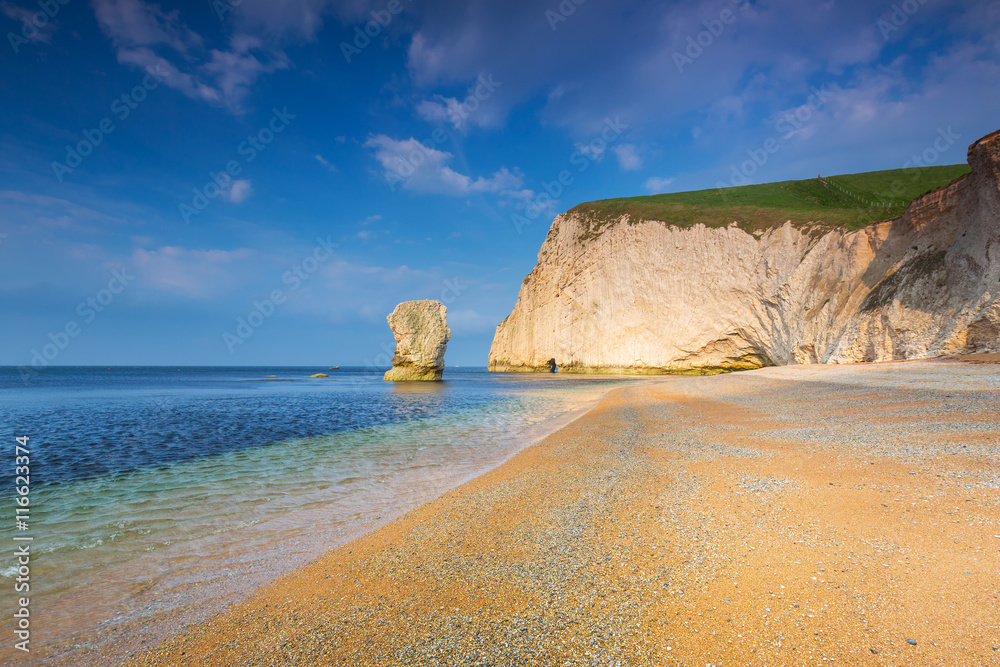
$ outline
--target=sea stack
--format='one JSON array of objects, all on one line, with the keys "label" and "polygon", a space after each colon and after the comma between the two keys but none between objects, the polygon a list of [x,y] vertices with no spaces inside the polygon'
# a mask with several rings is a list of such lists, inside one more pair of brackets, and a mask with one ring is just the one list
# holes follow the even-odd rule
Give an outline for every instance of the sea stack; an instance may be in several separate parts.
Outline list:
[{"label": "sea stack", "polygon": [[399,303],[387,319],[396,340],[395,352],[392,362],[393,367],[384,375],[384,380],[396,382],[411,381],[441,381],[444,368],[444,357],[450,333],[446,323],[446,307],[437,300],[418,300]]}]

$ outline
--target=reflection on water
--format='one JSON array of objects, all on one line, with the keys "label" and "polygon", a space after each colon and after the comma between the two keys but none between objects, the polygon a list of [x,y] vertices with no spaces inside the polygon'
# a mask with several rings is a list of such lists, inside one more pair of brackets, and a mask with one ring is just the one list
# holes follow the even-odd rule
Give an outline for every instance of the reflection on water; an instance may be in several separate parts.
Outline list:
[{"label": "reflection on water", "polygon": [[405,396],[414,396],[424,397],[428,395],[439,395],[452,389],[447,380],[437,382],[396,382],[390,383],[391,390],[393,394],[399,394]]}]

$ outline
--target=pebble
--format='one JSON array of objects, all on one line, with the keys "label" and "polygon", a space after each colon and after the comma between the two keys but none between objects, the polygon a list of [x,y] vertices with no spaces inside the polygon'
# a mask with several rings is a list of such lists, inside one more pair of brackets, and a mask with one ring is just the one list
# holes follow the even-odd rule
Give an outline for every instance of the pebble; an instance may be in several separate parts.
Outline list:
[{"label": "pebble", "polygon": [[[712,523],[713,515],[695,502],[715,489],[680,465],[671,468],[672,486],[660,487],[646,518],[658,522],[652,525],[616,511],[648,504],[642,483],[649,465],[644,453],[646,447],[695,461],[766,456],[752,449],[679,435],[664,435],[645,423],[647,417],[663,423],[674,413],[656,404],[639,409],[628,404],[606,410],[606,427],[592,417],[577,423],[581,442],[600,439],[609,451],[596,453],[593,461],[572,461],[582,472],[564,476],[560,467],[551,482],[560,495],[531,515],[539,524],[514,525],[515,536],[531,546],[525,557],[469,549],[451,550],[448,536],[454,528],[462,538],[482,529],[480,513],[503,505],[517,485],[485,487],[491,495],[468,494],[446,506],[469,510],[470,520],[442,517],[420,522],[421,530],[397,535],[395,545],[411,533],[421,540],[395,560],[378,554],[362,564],[368,579],[389,575],[400,590],[398,602],[391,592],[387,599],[393,606],[384,606],[379,588],[351,607],[331,601],[335,614],[317,620],[312,628],[276,625],[266,629],[254,620],[252,630],[283,637],[285,629],[300,633],[303,653],[252,655],[242,645],[253,638],[239,639],[243,660],[217,663],[260,666],[288,664],[337,664],[332,655],[345,658],[338,664],[404,664],[419,667],[448,664],[457,667],[548,664],[596,667],[673,664],[672,642],[679,641],[685,664],[705,665],[704,653],[730,650],[732,655],[716,656],[723,664],[789,664],[796,661],[776,653],[765,663],[763,651],[773,649],[751,643],[761,641],[755,623],[796,633],[773,643],[778,651],[809,651],[811,663],[841,664],[821,655],[824,650],[855,650],[861,635],[840,632],[839,620],[852,627],[840,606],[813,589],[815,579],[843,571],[845,585],[884,564],[879,574],[897,583],[890,573],[917,565],[911,555],[889,569],[895,546],[883,542],[841,545],[853,551],[831,556],[829,572],[803,547],[796,546],[785,553],[769,554],[765,544],[750,548],[752,534],[737,536],[741,543]],[[733,462],[733,496],[767,534],[772,504],[778,511],[793,497],[778,495],[800,486],[798,480],[744,473]],[[896,444],[897,435],[866,421],[849,434],[837,447],[869,448],[886,457],[924,455],[925,445]],[[742,591],[739,609],[726,596],[724,611],[711,613],[701,603],[718,602],[707,582],[726,583],[731,572],[734,585]],[[793,544],[823,548],[822,533],[814,538],[802,533],[823,530],[789,523],[775,528]],[[462,612],[437,588],[454,581],[469,582],[469,601],[484,603]],[[507,588],[529,593],[518,617],[505,604],[488,605],[492,596],[501,597]],[[411,606],[404,594],[411,579],[426,586],[413,588],[412,595],[426,595],[434,607]],[[353,655],[340,642],[345,630],[362,639]],[[879,478],[868,491],[888,494],[899,491]],[[822,444],[820,427],[802,434],[802,448],[811,440]],[[613,525],[619,538],[600,543],[594,536]],[[655,618],[655,629],[646,625],[649,608],[673,613]],[[770,560],[801,557],[785,572]],[[945,640],[947,629],[930,626],[920,631]],[[714,630],[741,639],[731,650]],[[981,555],[980,571],[993,570],[993,558]],[[759,654],[753,663],[735,657],[745,650]],[[873,494],[868,513],[883,515]],[[791,580],[770,580],[771,567]],[[668,628],[680,626],[684,635],[670,637]],[[760,572],[761,591],[752,586],[758,568]],[[770,410],[771,404],[762,400],[753,409]],[[783,598],[793,592],[818,599]],[[765,620],[751,619],[752,611],[765,612]],[[807,640],[810,626],[815,633],[807,645],[795,639]],[[376,652],[379,657],[361,661],[360,656]],[[891,603],[894,592],[874,604]],[[907,644],[916,648],[918,640],[906,638]],[[870,645],[870,655],[880,655],[880,650]],[[747,558],[738,565],[728,557]],[[740,380],[752,380],[754,375],[739,375]],[[918,481],[902,478],[901,485]],[[803,493],[815,493],[803,484]],[[801,563],[816,560],[812,568]]]}]

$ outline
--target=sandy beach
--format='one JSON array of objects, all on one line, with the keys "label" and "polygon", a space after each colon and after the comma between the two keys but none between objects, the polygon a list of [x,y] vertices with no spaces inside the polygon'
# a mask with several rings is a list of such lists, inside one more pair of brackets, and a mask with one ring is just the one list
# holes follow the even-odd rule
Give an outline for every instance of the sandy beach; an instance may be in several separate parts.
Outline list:
[{"label": "sandy beach", "polygon": [[278,580],[209,621],[187,627],[178,636],[133,658],[134,665],[808,665],[1000,665],[1000,367],[992,363],[960,364],[933,362],[784,367],[713,377],[667,377],[662,382],[613,390],[596,408],[496,469]]}]

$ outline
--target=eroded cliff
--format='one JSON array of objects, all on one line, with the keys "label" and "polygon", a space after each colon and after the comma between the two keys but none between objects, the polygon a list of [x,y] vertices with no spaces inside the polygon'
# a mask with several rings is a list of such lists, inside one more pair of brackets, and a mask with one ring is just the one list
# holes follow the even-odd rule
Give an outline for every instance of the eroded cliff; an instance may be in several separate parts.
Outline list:
[{"label": "eroded cliff", "polygon": [[437,381],[442,379],[444,368],[444,356],[451,333],[446,322],[447,308],[442,302],[431,300],[417,300],[399,303],[387,319],[396,341],[395,353],[392,362],[392,368],[385,373],[384,380],[395,382],[418,381]]},{"label": "eroded cliff", "polygon": [[561,371],[654,373],[659,372],[710,373],[785,364],[861,362],[931,357],[966,352],[1000,351],[1000,131],[978,141],[969,148],[970,174],[915,200],[900,217],[854,231],[817,224],[785,224],[753,231],[733,225],[712,228],[701,224],[688,227],[626,217],[604,224],[595,235],[592,220],[574,211],[556,218],[540,251],[536,268],[525,278],[514,311],[498,326],[488,361],[492,371],[547,371],[552,358]]}]

